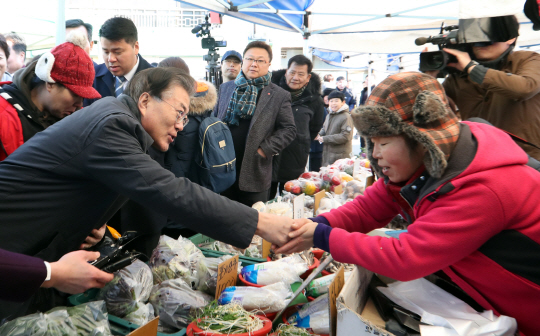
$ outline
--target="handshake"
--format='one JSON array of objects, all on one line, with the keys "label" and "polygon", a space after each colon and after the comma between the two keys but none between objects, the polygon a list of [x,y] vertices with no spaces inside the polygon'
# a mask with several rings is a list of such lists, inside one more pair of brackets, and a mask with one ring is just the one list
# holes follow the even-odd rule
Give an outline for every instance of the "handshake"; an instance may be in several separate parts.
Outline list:
[{"label": "handshake", "polygon": [[300,252],[313,247],[313,240],[315,229],[318,224],[306,218],[298,219],[294,220],[290,218],[271,214],[259,213],[259,219],[257,229],[255,233],[273,244],[272,249],[277,253],[289,254],[296,252]]}]

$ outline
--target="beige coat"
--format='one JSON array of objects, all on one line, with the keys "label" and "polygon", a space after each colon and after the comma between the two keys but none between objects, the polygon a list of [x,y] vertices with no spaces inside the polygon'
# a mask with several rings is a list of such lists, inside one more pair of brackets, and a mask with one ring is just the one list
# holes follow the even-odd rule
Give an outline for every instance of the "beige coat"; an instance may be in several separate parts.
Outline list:
[{"label": "beige coat", "polygon": [[319,133],[323,140],[323,151],[322,166],[333,164],[336,160],[344,158],[349,158],[352,151],[353,123],[352,118],[349,112],[349,108],[347,104],[344,104],[338,111],[337,113],[329,113],[326,118],[323,127]]},{"label": "beige coat", "polygon": [[[540,54],[528,51],[517,51],[509,54],[506,64],[500,70],[488,69],[482,84],[478,84],[472,81],[467,77],[461,77],[457,75],[452,75],[445,80],[444,87],[448,96],[453,99],[459,109],[463,120],[475,117],[483,118],[495,126],[520,137],[540,147]],[[540,161],[540,150],[524,144],[517,143],[530,155]]]}]

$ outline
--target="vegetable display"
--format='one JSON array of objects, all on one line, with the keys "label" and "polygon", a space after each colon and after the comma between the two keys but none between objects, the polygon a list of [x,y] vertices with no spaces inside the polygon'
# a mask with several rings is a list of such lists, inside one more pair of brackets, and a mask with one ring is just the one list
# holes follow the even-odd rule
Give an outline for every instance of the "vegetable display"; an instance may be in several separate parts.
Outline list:
[{"label": "vegetable display", "polygon": [[243,309],[241,305],[233,303],[219,306],[215,300],[201,310],[203,311],[198,314],[196,325],[204,331],[211,331],[216,333],[231,334],[251,333],[263,328],[263,321],[253,313],[251,313]]}]

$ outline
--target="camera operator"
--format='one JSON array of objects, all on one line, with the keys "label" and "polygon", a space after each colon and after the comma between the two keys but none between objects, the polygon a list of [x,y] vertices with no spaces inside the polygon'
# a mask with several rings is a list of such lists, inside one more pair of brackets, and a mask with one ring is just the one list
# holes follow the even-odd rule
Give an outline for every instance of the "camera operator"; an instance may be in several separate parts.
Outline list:
[{"label": "camera operator", "polygon": [[[492,18],[492,29],[491,34],[505,37],[503,42],[496,42],[492,37],[489,42],[473,43],[472,48],[473,60],[468,53],[459,50],[444,48],[445,52],[456,56],[458,62],[447,64],[462,72],[449,75],[443,84],[447,94],[457,104],[463,120],[475,117],[483,118],[495,126],[513,134],[535,145],[540,144],[540,56],[537,52],[525,51],[513,51],[518,36],[519,24],[516,17],[511,16]],[[518,143],[528,154],[536,159],[540,159],[540,150],[526,144]],[[495,24],[495,19],[500,21],[504,20],[504,24]],[[436,76],[437,71],[428,73]],[[504,31],[500,31],[502,27],[506,27]]]}]

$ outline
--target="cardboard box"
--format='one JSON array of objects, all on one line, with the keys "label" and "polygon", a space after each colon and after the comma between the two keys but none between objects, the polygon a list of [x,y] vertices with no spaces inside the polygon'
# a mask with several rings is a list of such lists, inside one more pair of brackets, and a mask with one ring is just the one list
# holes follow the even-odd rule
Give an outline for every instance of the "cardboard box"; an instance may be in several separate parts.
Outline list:
[{"label": "cardboard box", "polygon": [[374,305],[368,297],[368,286],[374,273],[356,265],[352,272],[351,276],[347,279],[336,301],[337,309],[337,327],[336,336],[348,336],[352,335],[359,336],[369,336],[373,335],[384,336],[396,336],[384,329],[384,322],[378,313]]}]

